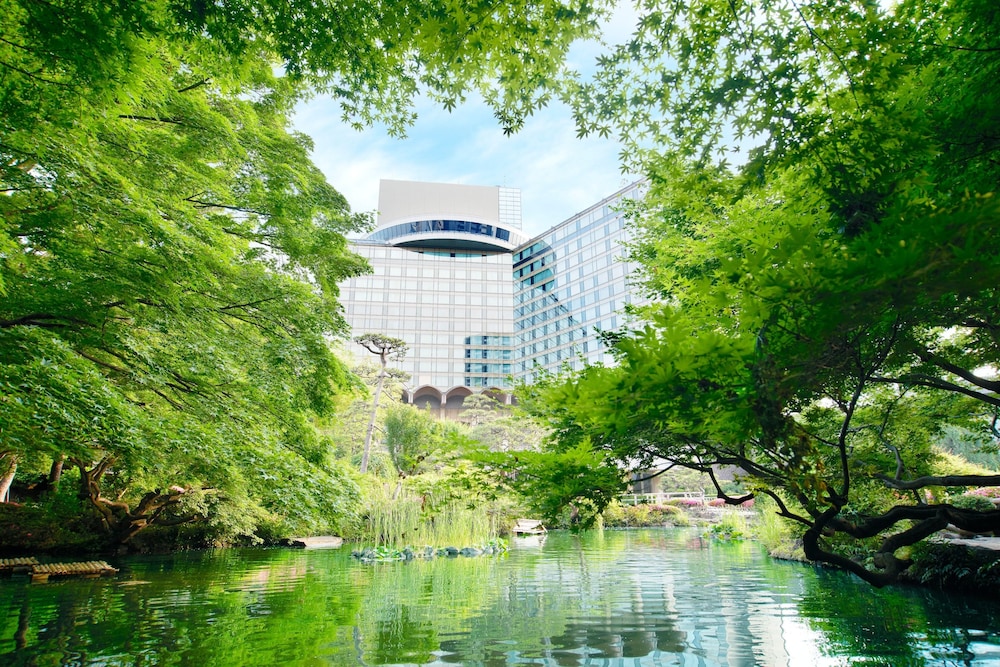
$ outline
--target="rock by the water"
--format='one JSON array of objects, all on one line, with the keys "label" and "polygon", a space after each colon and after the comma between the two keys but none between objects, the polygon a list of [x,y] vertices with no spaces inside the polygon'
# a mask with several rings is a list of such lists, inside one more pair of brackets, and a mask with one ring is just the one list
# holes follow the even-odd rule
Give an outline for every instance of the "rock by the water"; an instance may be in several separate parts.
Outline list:
[{"label": "rock by the water", "polygon": [[313,536],[311,537],[302,537],[290,538],[288,542],[290,546],[301,548],[312,549],[339,548],[343,545],[343,538],[336,536]]}]

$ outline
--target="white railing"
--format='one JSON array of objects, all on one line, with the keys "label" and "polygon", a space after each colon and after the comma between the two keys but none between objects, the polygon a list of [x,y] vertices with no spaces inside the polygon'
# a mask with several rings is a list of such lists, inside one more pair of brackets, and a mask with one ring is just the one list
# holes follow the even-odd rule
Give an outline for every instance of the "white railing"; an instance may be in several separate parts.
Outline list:
[{"label": "white railing", "polygon": [[691,499],[700,501],[700,504],[705,504],[705,496],[704,492],[698,491],[696,492],[678,492],[660,493],[632,494],[624,494],[619,497],[619,501],[624,505],[653,504],[663,504],[672,499]]}]

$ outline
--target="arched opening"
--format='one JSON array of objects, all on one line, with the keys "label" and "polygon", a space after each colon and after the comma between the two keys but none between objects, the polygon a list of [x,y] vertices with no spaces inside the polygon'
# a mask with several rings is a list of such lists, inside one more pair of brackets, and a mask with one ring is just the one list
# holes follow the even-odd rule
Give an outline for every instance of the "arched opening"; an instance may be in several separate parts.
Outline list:
[{"label": "arched opening", "polygon": [[437,413],[442,408],[442,395],[438,390],[433,387],[424,386],[413,392],[410,403],[419,409],[429,409]]},{"label": "arched opening", "polygon": [[442,411],[442,416],[449,419],[457,419],[463,408],[464,399],[473,394],[471,390],[465,387],[456,387],[448,392],[445,404]]}]

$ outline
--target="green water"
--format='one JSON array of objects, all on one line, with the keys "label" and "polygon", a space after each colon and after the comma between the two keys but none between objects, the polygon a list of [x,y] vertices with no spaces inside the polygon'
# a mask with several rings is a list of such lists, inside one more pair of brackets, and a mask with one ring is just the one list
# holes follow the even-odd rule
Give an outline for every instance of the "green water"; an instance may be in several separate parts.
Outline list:
[{"label": "green water", "polygon": [[725,544],[702,539],[692,530],[651,530],[573,535],[552,533],[543,544],[515,541],[508,556],[360,565],[346,551],[242,550],[123,559],[118,579],[64,581],[31,585],[22,576],[0,581],[0,665],[580,665],[814,666],[835,665],[1000,665],[1000,604],[912,588],[877,592],[841,573],[770,561],[753,543]]}]

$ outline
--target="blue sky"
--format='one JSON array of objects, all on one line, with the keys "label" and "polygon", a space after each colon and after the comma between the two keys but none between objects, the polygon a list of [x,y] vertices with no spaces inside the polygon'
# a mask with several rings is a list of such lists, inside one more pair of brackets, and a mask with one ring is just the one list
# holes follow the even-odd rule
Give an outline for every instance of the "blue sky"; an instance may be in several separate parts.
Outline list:
[{"label": "blue sky", "polygon": [[[506,136],[484,103],[471,101],[449,112],[422,101],[417,108],[418,118],[405,139],[391,138],[382,127],[372,127],[360,133],[341,121],[336,102],[318,97],[299,106],[293,120],[294,128],[311,136],[316,144],[313,159],[332,185],[345,195],[354,211],[374,211],[377,207],[379,179],[392,179],[512,187],[521,189],[523,229],[532,236],[572,216],[634,180],[620,173],[618,144],[614,140],[592,137],[577,139],[569,109],[557,103],[533,115],[518,134]],[[593,43],[576,47],[569,58],[573,67],[588,70],[597,47]],[[631,16],[617,16],[609,31],[614,36],[629,31]]]}]

